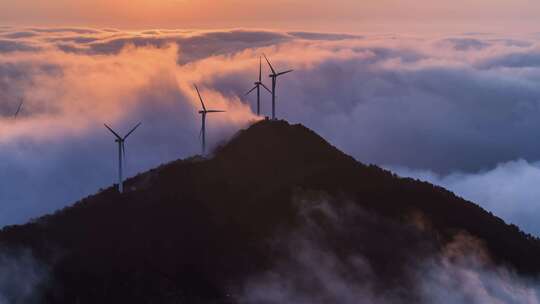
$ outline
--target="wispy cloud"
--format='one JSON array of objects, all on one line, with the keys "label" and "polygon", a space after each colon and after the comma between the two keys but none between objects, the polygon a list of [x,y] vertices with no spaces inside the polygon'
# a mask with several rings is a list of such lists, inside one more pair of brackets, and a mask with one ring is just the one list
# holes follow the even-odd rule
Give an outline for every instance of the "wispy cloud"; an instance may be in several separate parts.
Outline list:
[{"label": "wispy cloud", "polygon": [[[236,296],[240,303],[281,303],[356,303],[361,302],[378,304],[427,303],[457,304],[464,303],[478,304],[487,303],[515,304],[520,303],[540,303],[539,284],[533,279],[520,276],[510,268],[495,265],[491,260],[489,253],[480,241],[466,234],[457,233],[452,240],[435,250],[432,241],[418,229],[403,223],[391,222],[347,203],[334,204],[344,207],[339,210],[323,199],[307,202],[301,207],[305,214],[302,228],[291,235],[284,236],[272,241],[272,247],[277,251],[273,266],[267,271],[246,279],[243,286]],[[384,238],[371,234],[384,231]]]}]

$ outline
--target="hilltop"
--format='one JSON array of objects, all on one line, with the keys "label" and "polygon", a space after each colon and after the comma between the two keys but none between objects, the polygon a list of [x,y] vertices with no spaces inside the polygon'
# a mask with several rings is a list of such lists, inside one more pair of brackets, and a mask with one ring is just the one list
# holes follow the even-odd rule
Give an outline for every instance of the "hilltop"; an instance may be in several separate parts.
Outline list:
[{"label": "hilltop", "polygon": [[[436,254],[458,234],[467,234],[483,244],[496,265],[505,265],[526,276],[540,273],[540,242],[473,203],[460,198],[445,189],[423,182],[399,177],[376,166],[368,166],[341,152],[315,133],[302,125],[291,125],[283,121],[261,121],[240,132],[227,143],[217,149],[211,158],[194,158],[175,161],[129,179],[126,183],[127,193],[121,194],[111,188],[77,202],[72,206],[24,225],[7,227],[0,232],[0,245],[13,250],[30,249],[34,256],[50,268],[50,280],[42,287],[44,302],[49,303],[218,303],[236,303],[246,280],[272,269],[290,253],[283,245],[303,236],[310,240],[323,241],[325,248],[344,260],[353,255],[361,255],[366,258],[377,275],[378,289],[382,290],[391,286],[414,287],[406,271],[408,263]],[[404,292],[403,296],[414,300],[414,293]]]}]

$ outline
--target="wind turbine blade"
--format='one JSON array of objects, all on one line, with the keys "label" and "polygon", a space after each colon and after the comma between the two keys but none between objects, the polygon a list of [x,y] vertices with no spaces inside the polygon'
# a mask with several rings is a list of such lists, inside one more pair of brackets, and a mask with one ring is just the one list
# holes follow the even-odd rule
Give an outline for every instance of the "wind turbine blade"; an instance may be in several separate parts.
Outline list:
[{"label": "wind turbine blade", "polygon": [[256,86],[253,88],[245,94],[246,96],[250,94],[252,92],[258,87]]},{"label": "wind turbine blade", "polygon": [[116,137],[117,137],[117,139],[121,140],[122,138],[122,137],[118,135],[115,131],[106,124],[104,124],[107,129]]},{"label": "wind turbine blade", "polygon": [[262,82],[262,58],[260,55],[260,65],[259,69],[260,67],[259,72],[259,82]]},{"label": "wind turbine blade", "polygon": [[201,139],[203,134],[204,128],[203,130],[202,126],[199,134],[199,139]]},{"label": "wind turbine blade", "polygon": [[206,111],[206,107],[205,106],[199,90],[197,86],[198,85],[194,85],[195,89],[196,89],[197,93],[202,105],[204,111]]},{"label": "wind turbine blade", "polygon": [[263,55],[267,62],[273,74],[275,75],[276,73],[273,67],[268,59],[264,53]]},{"label": "wind turbine blade", "polygon": [[293,70],[287,70],[289,71],[285,71],[277,74],[277,76],[279,76],[295,71]]},{"label": "wind turbine blade", "polygon": [[127,133],[123,139],[124,140],[130,136],[142,123],[138,123],[131,131]]},{"label": "wind turbine blade", "polygon": [[227,111],[221,110],[208,110],[207,113],[222,113]]},{"label": "wind turbine blade", "polygon": [[14,118],[17,118],[22,108],[24,102],[25,101],[21,99],[21,101],[17,109],[17,110],[14,115]]},{"label": "wind turbine blade", "polygon": [[270,89],[267,87],[261,82],[260,84],[265,90],[266,88],[266,92],[267,91],[271,94],[272,93]]}]

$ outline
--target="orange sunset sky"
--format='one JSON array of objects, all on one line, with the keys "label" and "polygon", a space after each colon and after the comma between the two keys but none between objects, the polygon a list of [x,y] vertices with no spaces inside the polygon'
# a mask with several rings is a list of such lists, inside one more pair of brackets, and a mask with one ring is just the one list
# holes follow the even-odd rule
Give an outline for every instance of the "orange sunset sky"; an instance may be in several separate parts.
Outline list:
[{"label": "orange sunset sky", "polygon": [[0,23],[9,25],[70,26],[94,26],[136,29],[147,28],[208,28],[253,27],[338,31],[393,30],[460,30],[473,28],[479,30],[523,30],[534,31],[540,11],[540,1],[534,0],[335,0],[275,0],[271,1],[249,0],[17,0],[0,0]]}]

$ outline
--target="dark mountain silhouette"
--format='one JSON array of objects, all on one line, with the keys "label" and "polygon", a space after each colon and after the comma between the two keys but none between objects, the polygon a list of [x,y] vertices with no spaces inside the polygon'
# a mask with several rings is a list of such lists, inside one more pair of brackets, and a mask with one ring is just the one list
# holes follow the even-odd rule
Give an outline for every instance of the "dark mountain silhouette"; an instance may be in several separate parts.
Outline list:
[{"label": "dark mountain silhouette", "polygon": [[[477,206],[431,184],[398,177],[375,166],[366,166],[336,149],[315,133],[300,125],[290,125],[283,121],[261,121],[240,132],[226,144],[218,148],[211,159],[194,158],[176,161],[139,175],[126,181],[126,193],[120,195],[112,188],[100,192],[54,214],[40,218],[25,225],[8,227],[0,231],[0,245],[6,250],[30,250],[37,259],[49,267],[51,279],[42,287],[44,303],[236,303],[235,295],[247,279],[272,268],[284,253],[277,240],[286,238],[306,225],[305,206],[312,202],[323,201],[339,213],[347,213],[351,205],[362,211],[348,215],[343,223],[347,229],[336,228],[328,219],[325,213],[311,210],[310,219],[317,223],[321,239],[325,239],[329,249],[344,257],[360,253],[368,259],[380,279],[378,288],[413,285],[403,270],[408,262],[436,253],[458,233],[466,233],[482,241],[497,264],[510,266],[522,274],[531,275],[540,272],[540,242]],[[419,217],[428,229],[419,229],[417,223]]]}]

